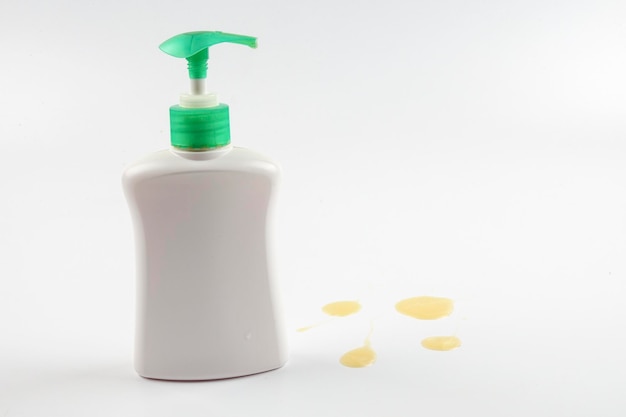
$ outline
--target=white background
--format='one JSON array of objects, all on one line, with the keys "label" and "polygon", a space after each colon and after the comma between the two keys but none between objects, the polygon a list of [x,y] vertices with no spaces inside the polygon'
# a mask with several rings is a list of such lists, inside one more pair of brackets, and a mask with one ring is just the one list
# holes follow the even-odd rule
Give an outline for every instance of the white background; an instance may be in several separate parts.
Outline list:
[{"label": "white background", "polygon": [[[626,6],[623,1],[264,1],[3,1],[0,7],[0,356],[0,416],[367,416],[415,415],[619,417],[626,415]],[[119,179],[124,166],[143,154],[168,146],[168,108],[186,87],[185,63],[160,53],[156,46],[171,35],[192,30],[218,30],[259,36],[258,50],[224,44],[211,49],[210,85],[231,108],[233,143],[270,154],[284,166],[278,225],[281,273],[290,341],[290,362],[284,369],[256,376],[215,382],[180,383],[143,380],[132,369],[134,283],[132,230]],[[446,296],[457,302],[452,317],[423,323],[398,315],[392,306],[401,299],[418,295]],[[347,369],[337,362],[343,352],[361,345],[373,320],[377,364],[367,369]],[[320,306],[339,299],[359,299],[363,312],[298,334],[294,329],[324,320]],[[457,333],[464,346],[452,352],[431,352],[420,347],[422,337]]]}]

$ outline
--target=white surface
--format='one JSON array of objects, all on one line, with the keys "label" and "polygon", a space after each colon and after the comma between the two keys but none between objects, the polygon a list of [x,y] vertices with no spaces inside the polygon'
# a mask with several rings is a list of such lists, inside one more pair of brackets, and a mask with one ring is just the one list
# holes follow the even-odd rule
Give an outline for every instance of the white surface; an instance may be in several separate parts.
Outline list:
[{"label": "white surface", "polygon": [[[0,224],[0,416],[244,416],[375,416],[405,413],[496,416],[623,416],[626,412],[626,335],[626,104],[626,6],[622,1],[352,2],[184,2],[179,3],[115,2],[69,2],[3,2],[0,8],[0,34],[3,40],[1,90]],[[252,377],[206,383],[172,383],[143,380],[135,375],[131,366],[134,293],[132,231],[119,180],[123,167],[144,153],[168,147],[168,108],[187,87],[183,64],[160,53],[158,44],[176,33],[207,28],[259,36],[258,50],[223,46],[212,51],[209,84],[231,108],[233,143],[268,153],[283,164],[284,179],[279,202],[280,270],[287,302],[291,360],[284,369]],[[453,297],[458,306],[450,319],[421,323],[398,315],[392,305],[401,298],[423,294]],[[357,298],[365,305],[360,315],[333,321],[303,334],[293,329],[324,319],[318,308],[329,301]],[[372,344],[380,357],[374,367],[358,370],[343,368],[336,362],[343,352],[361,344],[374,317]],[[456,331],[464,345],[454,352],[429,352],[419,346],[422,337]]]}]

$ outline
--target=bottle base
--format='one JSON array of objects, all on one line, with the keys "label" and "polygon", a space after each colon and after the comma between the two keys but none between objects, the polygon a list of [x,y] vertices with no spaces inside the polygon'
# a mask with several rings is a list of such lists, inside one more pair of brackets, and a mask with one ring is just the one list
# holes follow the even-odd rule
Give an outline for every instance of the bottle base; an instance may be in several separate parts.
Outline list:
[{"label": "bottle base", "polygon": [[149,372],[141,372],[135,368],[136,373],[141,377],[145,379],[159,381],[184,382],[190,382],[211,381],[240,378],[274,371],[284,367],[287,362],[283,362],[275,366],[265,368],[258,370],[254,370],[239,372],[198,375],[184,375],[180,374],[164,375],[152,374]]}]

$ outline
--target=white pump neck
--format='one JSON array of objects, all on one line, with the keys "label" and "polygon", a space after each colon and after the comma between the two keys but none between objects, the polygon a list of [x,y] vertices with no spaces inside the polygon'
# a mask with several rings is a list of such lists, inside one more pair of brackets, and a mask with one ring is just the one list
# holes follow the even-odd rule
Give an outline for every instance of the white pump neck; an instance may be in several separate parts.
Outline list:
[{"label": "white pump neck", "polygon": [[205,108],[216,107],[219,103],[216,93],[207,93],[206,78],[202,78],[200,79],[190,79],[190,86],[191,94],[186,93],[180,94],[179,102],[180,106],[186,108]]}]

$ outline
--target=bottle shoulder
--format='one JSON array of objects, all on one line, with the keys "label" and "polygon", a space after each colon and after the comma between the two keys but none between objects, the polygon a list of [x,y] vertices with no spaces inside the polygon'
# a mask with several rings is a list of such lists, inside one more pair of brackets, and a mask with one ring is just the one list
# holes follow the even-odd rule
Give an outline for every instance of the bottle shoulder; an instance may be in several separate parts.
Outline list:
[{"label": "bottle shoulder", "polygon": [[280,168],[278,164],[268,157],[251,149],[236,147],[230,147],[225,149],[202,152],[187,152],[174,149],[167,149],[147,154],[126,167],[123,174],[123,181],[140,181],[144,179],[189,173],[202,173],[223,172],[244,173],[269,177],[275,180],[280,174]]}]

